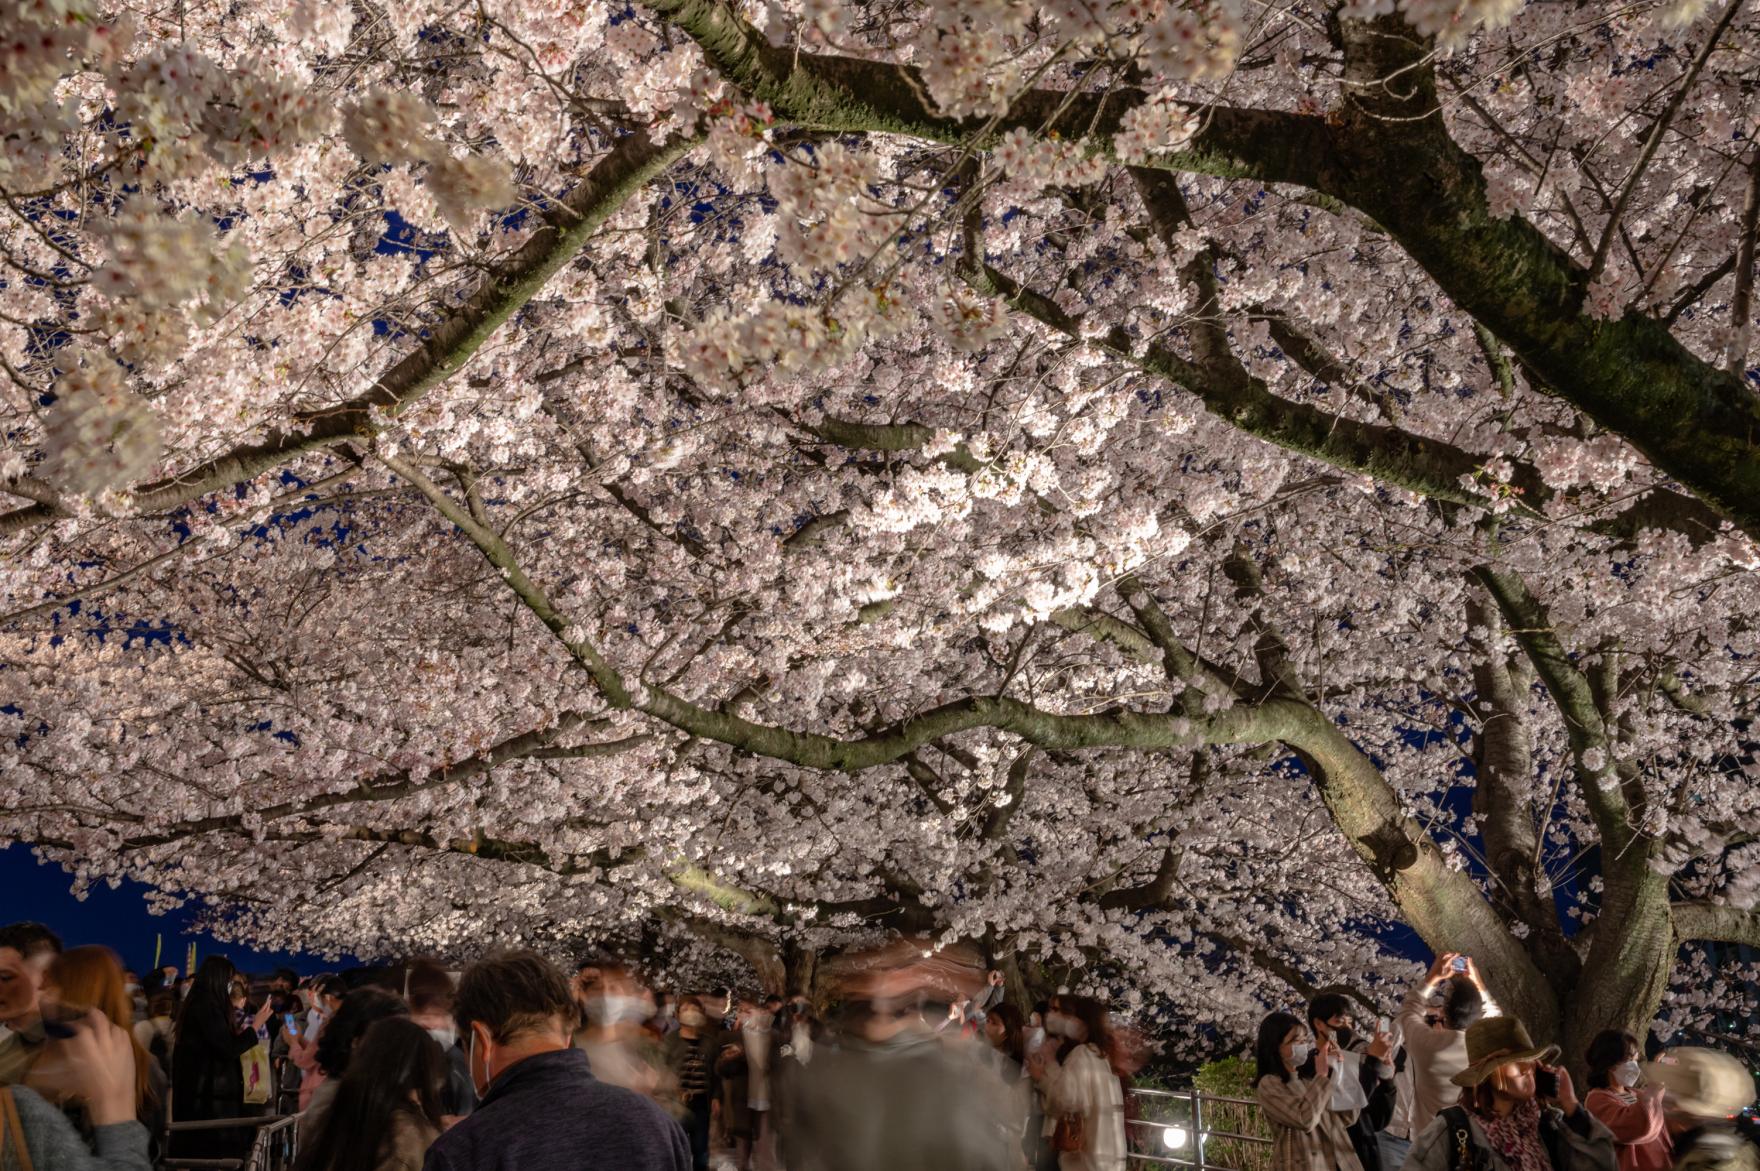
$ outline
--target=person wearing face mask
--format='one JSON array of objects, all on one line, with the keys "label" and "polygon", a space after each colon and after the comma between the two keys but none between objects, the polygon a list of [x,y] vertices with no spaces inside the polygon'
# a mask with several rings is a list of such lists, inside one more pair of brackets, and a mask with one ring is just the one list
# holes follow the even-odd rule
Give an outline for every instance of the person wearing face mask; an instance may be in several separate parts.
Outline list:
[{"label": "person wearing face mask", "polygon": [[1468,1065],[1452,1079],[1462,1090],[1459,1104],[1444,1109],[1414,1141],[1403,1171],[1617,1171],[1618,1163],[1613,1135],[1578,1102],[1568,1070],[1550,1064],[1559,1054],[1558,1046],[1536,1046],[1521,1020],[1508,1016],[1479,1020],[1466,1031]]},{"label": "person wearing face mask", "polygon": [[506,954],[470,966],[458,984],[454,1017],[464,1039],[473,1085],[481,1097],[477,1110],[441,1135],[429,1149],[423,1171],[688,1171],[692,1164],[690,1146],[681,1127],[658,1105],[633,1091],[604,1083],[591,1073],[587,1054],[569,1043],[577,1013],[567,978],[543,957],[528,952]]},{"label": "person wearing face mask", "polygon": [[694,996],[684,996],[678,1002],[678,1028],[664,1040],[664,1051],[674,1082],[695,1171],[707,1171],[711,1116],[716,1090],[715,1077],[716,1039],[702,1002]]},{"label": "person wearing face mask", "polygon": [[1028,1062],[1028,1071],[1042,1092],[1046,1119],[1043,1125],[1058,1159],[1058,1171],[1123,1171],[1126,1159],[1125,1117],[1122,1085],[1112,1062],[1113,1043],[1104,1006],[1086,997],[1061,994],[1052,1001],[1044,1023],[1049,1040]]},{"label": "person wearing face mask", "polygon": [[466,1054],[460,1043],[453,1014],[455,993],[451,977],[438,963],[430,960],[415,960],[408,966],[405,984],[411,1019],[424,1028],[441,1047],[448,1060],[449,1075],[441,1096],[442,1114],[453,1119],[467,1116],[476,1106],[477,1096],[471,1082]]},{"label": "person wearing face mask", "polygon": [[[1342,993],[1328,992],[1313,997],[1307,1010],[1308,1024],[1318,1045],[1331,1044],[1339,1067],[1335,1072],[1330,1110],[1346,1119],[1346,1130],[1364,1171],[1398,1171],[1398,1166],[1384,1167],[1379,1134],[1393,1118],[1397,1101],[1391,1037],[1383,1032],[1367,1038],[1357,1033],[1351,1001]],[[1311,1055],[1300,1071],[1305,1080],[1313,1079],[1315,1057]]]},{"label": "person wearing face mask", "polygon": [[604,1082],[625,1087],[650,1097],[659,1096],[665,1087],[664,1063],[659,1047],[643,1026],[652,1012],[652,1003],[641,986],[624,966],[607,963],[599,968],[595,979],[582,995],[577,984],[576,998],[585,1022],[574,1035],[574,1045],[587,1053],[594,1076]]},{"label": "person wearing face mask", "polygon": [[1307,1027],[1290,1013],[1274,1012],[1262,1020],[1255,1043],[1255,1097],[1273,1129],[1272,1171],[1363,1171],[1347,1130],[1355,1112],[1337,1112],[1332,1109],[1335,1079],[1341,1075],[1336,1041],[1328,1037],[1316,1046]]},{"label": "person wearing face mask", "polygon": [[1667,1132],[1662,1085],[1643,1085],[1638,1058],[1641,1049],[1634,1035],[1620,1030],[1605,1030],[1594,1038],[1585,1053],[1589,1090],[1582,1105],[1609,1129],[1616,1143],[1619,1171],[1665,1171],[1672,1163],[1671,1143]]}]

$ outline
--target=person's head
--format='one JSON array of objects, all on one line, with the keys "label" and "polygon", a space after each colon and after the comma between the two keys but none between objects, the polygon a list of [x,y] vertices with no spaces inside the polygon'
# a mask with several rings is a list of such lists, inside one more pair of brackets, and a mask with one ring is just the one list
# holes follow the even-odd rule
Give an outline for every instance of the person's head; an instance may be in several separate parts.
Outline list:
[{"label": "person's head", "polygon": [[62,952],[62,945],[58,936],[45,926],[32,922],[19,922],[0,927],[0,1024],[10,1025],[30,1023],[39,1015],[41,994],[45,975],[54,958]]},{"label": "person's head", "polygon": [[1446,982],[1442,992],[1442,1003],[1440,1007],[1441,1027],[1451,1031],[1464,1031],[1484,1017],[1484,997],[1474,982],[1463,977],[1454,977]]},{"label": "person's head", "polygon": [[1023,1018],[1018,1008],[1011,1004],[999,1003],[987,1011],[983,1026],[985,1039],[993,1048],[1013,1058],[1018,1062],[1024,1060]]},{"label": "person's head", "polygon": [[[70,949],[56,957],[46,972],[42,998],[46,1011],[50,1005],[69,1015],[76,1016],[94,1010],[127,1029],[133,1017],[133,1006],[117,956],[104,947],[83,946]],[[129,1030],[129,1040],[133,1051],[135,1070],[135,1103],[137,1111],[152,1097],[150,1057]]]},{"label": "person's head", "polygon": [[780,995],[773,994],[766,996],[763,1005],[765,1010],[773,1015],[780,1012],[783,1006],[783,1001]]},{"label": "person's head", "polygon": [[408,1006],[400,997],[378,988],[364,987],[349,993],[319,1035],[315,1060],[327,1077],[340,1077],[348,1071],[355,1050],[373,1024],[388,1018],[408,1016]]},{"label": "person's head", "polygon": [[405,989],[411,1017],[432,1033],[444,1048],[452,1043],[443,1033],[456,1037],[456,1027],[453,1017],[455,991],[451,976],[436,962],[428,960],[411,961],[406,973]]},{"label": "person's head", "polygon": [[708,1015],[699,997],[688,995],[680,997],[677,1007],[677,1015],[681,1030],[685,1030],[693,1033],[706,1027],[708,1023]]},{"label": "person's head", "polygon": [[1506,1114],[1515,1107],[1536,1098],[1536,1071],[1540,1063],[1556,1060],[1558,1046],[1536,1046],[1524,1025],[1518,1018],[1506,1016],[1480,1019],[1466,1029],[1467,1066],[1451,1080],[1463,1090],[1461,1101],[1476,1112],[1486,1116]]},{"label": "person's head", "polygon": [[173,1014],[175,1007],[175,999],[169,991],[161,991],[156,993],[149,999],[148,1008],[148,1015],[150,1019],[170,1018]]},{"label": "person's head", "polygon": [[1257,1033],[1254,1050],[1255,1062],[1255,1082],[1274,1075],[1286,1083],[1294,1071],[1305,1063],[1312,1049],[1310,1030],[1293,1015],[1285,1012],[1273,1012],[1263,1019]]},{"label": "person's head", "polygon": [[327,1015],[333,1016],[339,1009],[348,992],[346,984],[338,975],[327,975],[316,981],[313,987],[315,1006]]},{"label": "person's head", "polygon": [[466,970],[456,991],[455,1018],[469,1054],[470,1075],[480,1094],[486,1091],[493,1079],[517,1062],[534,1054],[567,1047],[576,1012],[570,983],[556,967],[532,952],[512,952],[477,963]]},{"label": "person's head", "polygon": [[425,1029],[408,1018],[390,1017],[374,1021],[359,1039],[330,1106],[297,1163],[295,1171],[372,1171],[381,1166],[382,1151],[374,1142],[361,1142],[361,1136],[389,1136],[397,1113],[422,1115],[434,1128],[441,1128],[441,1100],[451,1066],[444,1051]]},{"label": "person's head", "polygon": [[1306,1016],[1316,1041],[1332,1040],[1342,1049],[1349,1048],[1354,1038],[1354,1022],[1351,1003],[1342,993],[1327,992],[1316,995],[1309,1003]]},{"label": "person's head", "polygon": [[234,1001],[234,987],[238,977],[237,970],[228,958],[220,955],[210,955],[202,961],[184,998],[180,1021],[192,1013],[219,1013],[230,1017]]},{"label": "person's head", "polygon": [[654,1007],[651,996],[629,969],[620,964],[605,963],[598,966],[596,979],[583,992],[577,982],[577,1001],[588,1025],[602,1029],[638,1025],[653,1015]]},{"label": "person's head", "polygon": [[1627,1089],[1637,1084],[1641,1075],[1638,1059],[1640,1048],[1637,1038],[1628,1032],[1610,1029],[1600,1032],[1591,1042],[1586,1051],[1585,1059],[1589,1088],[1594,1089]]},{"label": "person's head", "polygon": [[1052,999],[1045,1020],[1045,1028],[1049,1034],[1063,1039],[1062,1051],[1066,1052],[1083,1043],[1091,1043],[1109,1053],[1111,1041],[1107,1010],[1100,1002],[1088,997],[1070,994],[1059,994]]}]

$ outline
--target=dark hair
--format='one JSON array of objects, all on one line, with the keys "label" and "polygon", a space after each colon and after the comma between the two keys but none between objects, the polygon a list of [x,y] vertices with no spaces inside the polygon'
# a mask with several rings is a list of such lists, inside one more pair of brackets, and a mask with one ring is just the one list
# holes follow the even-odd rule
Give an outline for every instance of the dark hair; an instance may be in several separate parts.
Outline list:
[{"label": "dark hair", "polygon": [[1018,1064],[1025,1064],[1023,1030],[1024,1018],[1019,1009],[1009,1003],[999,1003],[988,1010],[986,1018],[1000,1021],[1003,1028],[1003,1038],[999,1049]]},{"label": "dark hair", "polygon": [[239,973],[231,961],[222,955],[209,955],[201,963],[183,1000],[177,1019],[177,1031],[181,1036],[185,1031],[185,1022],[205,1013],[222,1021],[224,1034],[232,1034],[238,1031],[234,1023],[232,1003],[232,987]]},{"label": "dark hair", "polygon": [[286,967],[279,967],[274,970],[272,980],[281,980],[287,983],[290,987],[298,984],[298,974],[291,969]]},{"label": "dark hair", "polygon": [[1303,1028],[1303,1022],[1287,1012],[1273,1012],[1262,1020],[1257,1033],[1254,1049],[1255,1071],[1254,1077],[1255,1085],[1266,1077],[1274,1075],[1284,1082],[1289,1081],[1289,1072],[1285,1066],[1281,1048],[1284,1040],[1292,1030]]},{"label": "dark hair", "polygon": [[412,1013],[441,1012],[450,1014],[456,997],[451,977],[438,963],[428,960],[411,961],[407,970],[405,984],[406,994]]},{"label": "dark hair", "polygon": [[1611,1069],[1639,1052],[1639,1044],[1634,1035],[1626,1031],[1609,1029],[1599,1032],[1588,1046],[1585,1057],[1590,1088],[1611,1088]]},{"label": "dark hair", "polygon": [[1060,1063],[1082,1043],[1093,1043],[1111,1063],[1114,1053],[1113,1041],[1106,1008],[1099,1001],[1079,995],[1061,994],[1054,997],[1051,1003],[1051,1009],[1075,1018],[1085,1026],[1087,1035],[1082,1042],[1070,1037],[1063,1039],[1057,1056]]},{"label": "dark hair", "polygon": [[348,989],[346,983],[337,975],[326,975],[315,980],[312,986],[315,992],[321,996],[333,996],[339,998],[347,997]]},{"label": "dark hair", "polygon": [[379,1019],[366,1030],[309,1145],[301,1153],[294,1171],[375,1171],[393,1140],[398,1114],[421,1117],[437,1132],[441,1125],[441,1099],[451,1067],[442,1047],[420,1026],[406,1018]]},{"label": "dark hair", "polygon": [[1442,1019],[1446,1028],[1457,1031],[1465,1030],[1484,1016],[1484,1003],[1483,996],[1474,982],[1463,977],[1455,977],[1447,981],[1443,992]]},{"label": "dark hair", "polygon": [[316,1061],[327,1077],[342,1077],[349,1068],[355,1047],[372,1025],[387,1018],[408,1016],[408,1007],[402,999],[381,989],[368,987],[350,992],[320,1034],[317,1045]]},{"label": "dark hair", "polygon": [[29,959],[46,953],[61,954],[64,949],[60,937],[45,925],[31,921],[20,921],[0,927],[0,948],[9,948],[18,952],[23,959]]},{"label": "dark hair", "polygon": [[463,975],[457,991],[454,1013],[461,1034],[468,1034],[473,1021],[486,1025],[494,1042],[505,1043],[517,1034],[544,1026],[560,1018],[565,1022],[575,1019],[576,1009],[567,980],[555,966],[534,952],[512,952],[473,964]]},{"label": "dark hair", "polygon": [[1322,992],[1313,997],[1309,1003],[1306,1012],[1308,1022],[1319,1021],[1328,1022],[1335,1016],[1352,1013],[1351,1003],[1345,995],[1335,992]]}]

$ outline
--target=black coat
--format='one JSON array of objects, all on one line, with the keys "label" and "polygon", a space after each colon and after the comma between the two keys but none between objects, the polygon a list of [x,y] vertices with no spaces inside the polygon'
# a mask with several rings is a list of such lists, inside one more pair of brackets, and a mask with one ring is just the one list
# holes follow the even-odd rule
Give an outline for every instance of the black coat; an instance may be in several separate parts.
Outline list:
[{"label": "black coat", "polygon": [[[172,1054],[171,1117],[177,1122],[240,1117],[245,1115],[241,1056],[259,1042],[255,1030],[248,1026],[234,1027],[231,1006],[189,1002],[179,1019]],[[250,1130],[227,1129],[178,1133],[171,1144],[172,1153],[180,1156],[224,1158],[242,1155],[253,1135]]]}]

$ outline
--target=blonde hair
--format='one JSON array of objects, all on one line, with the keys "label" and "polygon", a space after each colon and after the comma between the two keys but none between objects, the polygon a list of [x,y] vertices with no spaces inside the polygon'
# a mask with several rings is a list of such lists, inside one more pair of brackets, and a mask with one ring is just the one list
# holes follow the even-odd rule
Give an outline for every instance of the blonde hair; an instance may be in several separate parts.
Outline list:
[{"label": "blonde hair", "polygon": [[135,1072],[135,1106],[138,1115],[149,1102],[156,1101],[151,1084],[151,1057],[132,1033],[133,1004],[125,988],[122,966],[116,955],[102,946],[81,946],[64,951],[51,963],[44,982],[53,985],[60,1001],[67,1007],[100,1011],[128,1036],[133,1051]]}]

